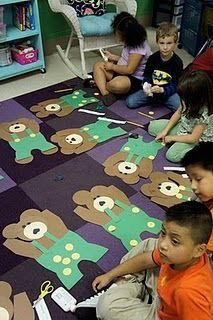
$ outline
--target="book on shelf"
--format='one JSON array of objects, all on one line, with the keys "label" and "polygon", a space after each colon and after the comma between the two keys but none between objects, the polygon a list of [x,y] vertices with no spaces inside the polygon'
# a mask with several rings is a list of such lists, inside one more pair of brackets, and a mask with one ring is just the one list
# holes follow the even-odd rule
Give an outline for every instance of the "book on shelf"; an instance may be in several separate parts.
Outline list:
[{"label": "book on shelf", "polygon": [[35,30],[35,20],[33,11],[33,7],[31,2],[26,2],[25,7],[25,24],[26,28],[28,28],[32,30]]},{"label": "book on shelf", "polygon": [[14,26],[16,26],[19,30],[24,31],[25,29],[25,6],[21,4],[13,4],[13,22]]},{"label": "book on shelf", "polygon": [[35,19],[33,11],[33,7],[31,1],[29,1],[27,2],[15,4],[13,6],[13,23],[19,30],[23,31],[27,28],[31,30],[35,30]]}]

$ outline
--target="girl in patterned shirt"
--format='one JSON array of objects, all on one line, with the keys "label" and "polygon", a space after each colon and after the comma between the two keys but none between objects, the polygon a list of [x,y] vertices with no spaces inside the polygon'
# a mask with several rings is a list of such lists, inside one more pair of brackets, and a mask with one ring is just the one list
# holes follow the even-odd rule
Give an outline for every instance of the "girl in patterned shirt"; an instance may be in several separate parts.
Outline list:
[{"label": "girl in patterned shirt", "polygon": [[161,140],[166,144],[171,145],[166,154],[167,159],[172,162],[179,162],[188,151],[192,149],[195,145],[201,141],[209,141],[213,142],[213,101],[212,97],[213,89],[213,85],[209,77],[205,72],[196,70],[183,75],[178,86],[178,93],[181,99],[181,105],[172,116],[169,120],[165,119],[155,120],[150,123],[148,130],[151,135],[156,136],[156,140]]}]

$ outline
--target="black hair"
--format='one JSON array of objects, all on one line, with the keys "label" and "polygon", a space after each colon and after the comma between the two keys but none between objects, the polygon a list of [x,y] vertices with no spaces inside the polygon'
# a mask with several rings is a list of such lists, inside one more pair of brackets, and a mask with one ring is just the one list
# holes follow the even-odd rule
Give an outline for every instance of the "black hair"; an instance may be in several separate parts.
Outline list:
[{"label": "black hair", "polygon": [[204,243],[207,244],[211,235],[212,231],[212,216],[210,210],[202,203],[194,201],[187,201],[173,206],[167,209],[166,213],[166,222],[174,222],[179,225],[184,227],[188,227],[190,230],[191,237],[195,244],[195,245]]},{"label": "black hair", "polygon": [[[212,96],[213,92],[213,86],[212,82],[210,78],[204,71],[198,70],[190,71],[183,74],[179,81],[177,91],[180,97],[182,102],[181,102],[184,112],[188,118],[195,118],[199,116],[200,112],[204,106],[208,108],[208,115],[211,115],[213,112],[213,100]],[[185,107],[183,104],[184,101]]]},{"label": "black hair", "polygon": [[181,165],[185,167],[186,167],[190,165],[194,165],[196,164],[201,166],[202,168],[213,172],[213,142],[201,142],[185,154],[181,161]]},{"label": "black hair", "polygon": [[138,22],[136,18],[135,18],[130,14],[126,12],[122,12],[118,14],[117,14],[111,24],[114,31],[114,33],[119,32],[121,36],[121,38],[125,45],[134,48],[138,46],[142,45],[147,38],[147,34],[145,28]]}]

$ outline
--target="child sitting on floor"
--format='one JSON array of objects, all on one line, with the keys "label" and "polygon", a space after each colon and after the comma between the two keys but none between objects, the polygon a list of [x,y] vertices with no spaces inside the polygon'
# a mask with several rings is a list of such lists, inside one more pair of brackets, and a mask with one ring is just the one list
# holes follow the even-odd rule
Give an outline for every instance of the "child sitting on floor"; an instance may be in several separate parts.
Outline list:
[{"label": "child sitting on floor", "polygon": [[178,39],[178,30],[176,26],[169,22],[162,22],[156,32],[156,42],[159,50],[150,56],[148,60],[144,71],[143,88],[131,95],[127,97],[126,102],[127,106],[132,109],[148,105],[158,104],[162,104],[175,111],[180,105],[180,98],[176,92],[179,78],[181,76],[183,69],[183,65],[182,61],[174,52]]},{"label": "child sitting on floor", "polygon": [[116,36],[124,45],[121,56],[115,55],[105,50],[103,54],[108,58],[108,62],[101,61],[95,64],[93,70],[93,76],[96,84],[103,96],[103,101],[106,106],[110,105],[116,101],[116,97],[114,94],[132,93],[140,89],[142,80],[144,68],[148,58],[151,54],[151,50],[146,40],[147,36],[146,31],[143,26],[139,24],[137,20],[133,16],[126,12],[122,12],[116,15],[112,24],[113,29]]},{"label": "child sitting on floor", "polygon": [[[121,320],[125,319],[138,320],[185,320],[194,319],[211,320],[213,317],[213,293],[212,289],[213,281],[213,275],[206,252],[206,246],[212,231],[212,219],[211,214],[207,207],[201,203],[194,201],[189,201],[171,207],[167,210],[165,219],[162,225],[162,230],[158,242],[158,247],[152,251],[144,251],[144,241],[141,242],[141,254],[139,251],[138,246],[129,252],[130,258],[105,274],[98,276],[93,282],[92,286],[95,291],[100,290],[105,287],[113,280],[117,280],[117,286],[109,289],[103,294],[99,298],[96,310],[98,319],[107,320]],[[137,281],[137,274],[146,269],[146,280],[143,285]],[[158,266],[160,269],[159,278],[154,271]],[[135,257],[133,253],[137,249]],[[157,284],[157,295],[155,288]],[[132,278],[130,275],[136,276]]]},{"label": "child sitting on floor", "polygon": [[[205,204],[209,209],[213,215],[213,142],[202,142],[187,153],[181,161],[181,163],[185,168],[191,182],[191,187],[195,194],[195,198],[199,200]],[[209,241],[207,248],[209,252],[213,253],[213,232]]]},{"label": "child sitting on floor", "polygon": [[174,143],[168,150],[166,154],[167,159],[173,162],[180,162],[184,155],[196,145],[200,141],[209,141],[213,142],[213,98],[212,100],[213,85],[210,79],[205,72],[197,70],[184,74],[180,80],[178,87],[178,92],[181,99],[181,105],[169,120],[163,119],[151,121],[148,130],[150,135],[156,136],[156,140],[161,140],[167,144]]}]

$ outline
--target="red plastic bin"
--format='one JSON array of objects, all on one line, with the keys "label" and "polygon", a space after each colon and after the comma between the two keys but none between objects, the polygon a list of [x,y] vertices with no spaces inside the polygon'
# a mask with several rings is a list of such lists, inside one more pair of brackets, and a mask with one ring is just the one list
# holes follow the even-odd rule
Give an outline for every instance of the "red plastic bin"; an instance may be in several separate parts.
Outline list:
[{"label": "red plastic bin", "polygon": [[29,52],[27,53],[21,52],[23,53],[16,52],[15,50],[11,49],[12,55],[12,59],[23,65],[26,64],[32,63],[37,61],[38,59],[38,51],[37,49]]}]

